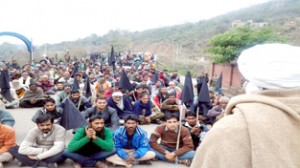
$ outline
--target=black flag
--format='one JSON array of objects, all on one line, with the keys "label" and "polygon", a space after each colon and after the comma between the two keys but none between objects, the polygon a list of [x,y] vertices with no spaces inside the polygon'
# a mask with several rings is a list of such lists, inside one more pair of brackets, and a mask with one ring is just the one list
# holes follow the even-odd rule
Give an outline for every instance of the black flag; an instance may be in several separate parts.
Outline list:
[{"label": "black flag", "polygon": [[75,78],[75,77],[78,72],[78,65],[79,67],[78,62],[75,62],[74,65],[74,69],[71,75],[71,77]]},{"label": "black flag", "polygon": [[129,81],[129,80],[124,70],[122,70],[122,72],[119,83],[119,88],[124,89],[126,89],[130,91],[134,89],[130,82]]},{"label": "black flag", "polygon": [[82,127],[87,124],[86,120],[85,120],[81,114],[81,113],[76,107],[74,103],[68,98],[66,98],[64,107],[62,115],[60,122],[60,125],[64,127],[66,130],[75,129]]},{"label": "black flag", "polygon": [[186,103],[191,104],[193,103],[194,96],[193,87],[191,75],[189,71],[186,74],[183,88],[181,98],[182,103]]},{"label": "black flag", "polygon": [[6,100],[10,102],[14,100],[13,99],[10,93],[9,74],[8,70],[7,69],[5,70],[0,70],[0,82],[1,94]]},{"label": "black flag", "polygon": [[111,54],[109,58],[109,65],[112,66],[113,70],[115,70],[115,66],[116,58],[114,53],[114,49],[112,45],[111,52]]},{"label": "black flag", "polygon": [[72,91],[77,90],[81,89],[80,88],[77,80],[77,77],[75,76],[73,81],[72,90]]},{"label": "black flag", "polygon": [[203,82],[203,84],[202,84],[200,92],[198,96],[198,104],[201,111],[204,116],[207,116],[208,110],[210,109],[209,106],[211,106],[210,96],[209,91],[207,84],[207,82]]},{"label": "black flag", "polygon": [[92,95],[91,88],[89,80],[89,78],[86,78],[84,89],[84,95],[88,100]]},{"label": "black flag", "polygon": [[201,89],[199,93],[198,98],[199,103],[211,103],[210,98],[209,90],[207,84],[207,82],[203,82],[202,87],[201,85]]},{"label": "black flag", "polygon": [[220,89],[222,89],[222,80],[223,76],[222,78],[222,73],[221,73],[217,80],[215,85],[214,90],[217,91]]}]

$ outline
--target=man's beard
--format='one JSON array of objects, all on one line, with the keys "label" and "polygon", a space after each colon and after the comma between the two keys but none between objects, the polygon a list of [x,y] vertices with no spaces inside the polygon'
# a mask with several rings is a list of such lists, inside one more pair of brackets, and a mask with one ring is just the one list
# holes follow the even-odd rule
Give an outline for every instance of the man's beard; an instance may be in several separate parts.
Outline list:
[{"label": "man's beard", "polygon": [[45,129],[41,130],[42,133],[47,134],[52,130],[50,129]]}]

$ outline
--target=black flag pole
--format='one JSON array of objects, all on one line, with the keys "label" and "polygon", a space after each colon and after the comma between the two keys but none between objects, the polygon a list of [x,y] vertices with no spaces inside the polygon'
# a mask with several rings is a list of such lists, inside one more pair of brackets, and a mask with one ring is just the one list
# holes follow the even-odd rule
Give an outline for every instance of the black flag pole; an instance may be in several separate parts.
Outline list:
[{"label": "black flag pole", "polygon": [[[182,92],[181,98],[181,102],[179,118],[179,129],[177,137],[176,150],[180,149],[179,148],[181,132],[182,127],[181,123],[183,116],[183,108],[185,105],[185,103],[189,103],[189,104],[193,102],[194,97],[193,88],[192,80],[190,72],[189,71],[186,73],[185,80]],[[179,160],[177,156],[176,158],[176,162],[178,165]]]}]

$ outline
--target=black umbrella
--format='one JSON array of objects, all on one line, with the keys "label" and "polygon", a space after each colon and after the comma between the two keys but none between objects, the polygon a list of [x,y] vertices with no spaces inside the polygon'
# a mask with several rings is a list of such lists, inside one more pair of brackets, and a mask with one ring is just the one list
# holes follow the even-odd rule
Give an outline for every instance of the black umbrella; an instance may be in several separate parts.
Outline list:
[{"label": "black umbrella", "polygon": [[0,75],[0,82],[1,94],[6,100],[10,102],[14,100],[13,99],[10,93],[10,87],[9,80],[10,82],[9,77],[9,73],[7,69],[3,70],[1,70]]},{"label": "black umbrella", "polygon": [[89,80],[89,78],[86,78],[84,89],[84,96],[89,99],[92,95],[91,88]]},{"label": "black umbrella", "polygon": [[222,89],[222,80],[223,76],[222,78],[222,73],[221,73],[217,80],[215,85],[214,90],[217,91],[220,89]]},{"label": "black umbrella", "polygon": [[185,79],[183,88],[181,96],[181,100],[183,104],[184,103],[192,104],[194,97],[193,87],[191,75],[189,71],[188,71],[185,76]]},{"label": "black umbrella", "polygon": [[74,103],[68,98],[66,98],[66,99],[62,115],[60,122],[60,125],[63,126],[66,130],[75,129],[82,127],[87,124],[86,120],[85,120],[81,114],[81,113],[76,107]]},{"label": "black umbrella", "polygon": [[114,53],[114,49],[112,45],[111,52],[111,54],[109,58],[109,62],[108,62],[111,67],[112,65],[113,70],[115,70],[115,66],[116,58]]},{"label": "black umbrella", "polygon": [[207,111],[208,113],[209,108],[211,105],[209,90],[207,84],[207,82],[203,82],[202,87],[201,85],[201,89],[198,96],[198,103],[203,115],[206,117],[207,115]]},{"label": "black umbrella", "polygon": [[119,88],[124,89],[126,89],[130,91],[134,89],[130,82],[129,81],[129,80],[124,70],[122,70],[122,72],[119,83]]}]

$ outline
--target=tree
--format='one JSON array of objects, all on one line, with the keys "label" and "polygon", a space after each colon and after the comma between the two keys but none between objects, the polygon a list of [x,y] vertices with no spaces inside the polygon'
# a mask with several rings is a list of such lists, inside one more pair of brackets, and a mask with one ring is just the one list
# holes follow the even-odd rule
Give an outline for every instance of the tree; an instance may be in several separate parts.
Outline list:
[{"label": "tree", "polygon": [[255,45],[260,44],[274,42],[279,42],[284,40],[278,36],[275,31],[269,28],[258,28],[252,29],[252,28],[248,26],[243,26],[245,27],[240,27],[224,33],[213,37],[211,39],[209,42],[209,46],[210,46],[207,51],[213,55],[211,58],[214,63],[224,63],[228,62],[235,61],[242,51]]}]

